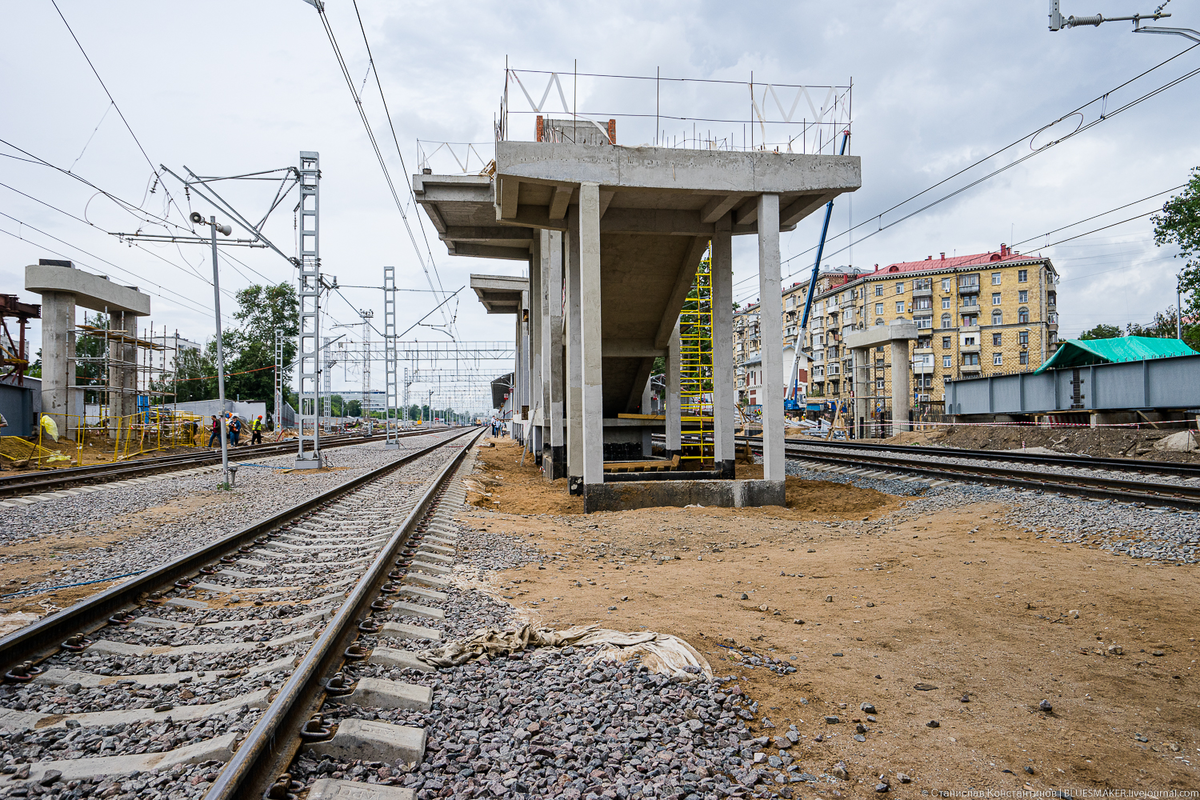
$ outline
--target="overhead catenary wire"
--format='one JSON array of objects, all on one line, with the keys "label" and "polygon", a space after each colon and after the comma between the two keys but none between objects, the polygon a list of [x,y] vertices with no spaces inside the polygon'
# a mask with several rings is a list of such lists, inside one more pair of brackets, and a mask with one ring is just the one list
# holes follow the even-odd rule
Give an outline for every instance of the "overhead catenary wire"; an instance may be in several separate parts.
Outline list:
[{"label": "overhead catenary wire", "polygon": [[[78,38],[58,6],[57,0],[51,0],[52,4],[105,93],[152,171],[156,173],[155,166],[121,109]],[[183,213],[170,194],[168,189],[164,186],[164,192],[170,205],[175,207],[182,217]]]},{"label": "overhead catenary wire", "polygon": [[[322,3],[315,3],[319,16],[332,48],[340,70],[350,92],[389,191],[398,210],[415,253],[431,289],[436,289],[428,266],[425,261],[391,174],[363,106],[361,96],[355,88],[354,80],[351,75]],[[449,320],[443,311],[443,317],[449,325]],[[440,303],[439,308],[444,304]]]},{"label": "overhead catenary wire", "polygon": [[[874,222],[878,227],[862,236],[853,243],[857,244],[916,216],[983,183],[1032,158],[1126,111],[1199,74],[1199,68],[1172,79],[1111,111],[1107,111],[1091,121],[1004,166],[998,168],[896,220],[883,225],[882,217],[900,208],[1022,143],[1030,141],[1040,133],[1080,113],[1085,109],[1099,102],[1105,102],[1110,95],[1161,68],[1200,46],[1191,46],[1126,80],[1115,87],[1063,114],[1055,120],[1032,131],[884,210],[831,237],[828,241],[834,241]],[[786,264],[815,250],[813,246],[782,261]],[[848,250],[847,245],[830,253],[827,258]],[[735,286],[743,285],[755,279],[748,277],[737,282]],[[798,270],[783,276],[784,280],[798,274]]]}]

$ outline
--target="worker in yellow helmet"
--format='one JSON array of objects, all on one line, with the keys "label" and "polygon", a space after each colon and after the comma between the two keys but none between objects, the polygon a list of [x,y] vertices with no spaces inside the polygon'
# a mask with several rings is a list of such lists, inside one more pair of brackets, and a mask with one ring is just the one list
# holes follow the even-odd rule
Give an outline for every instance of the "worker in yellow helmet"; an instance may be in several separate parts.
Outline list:
[{"label": "worker in yellow helmet", "polygon": [[263,416],[259,415],[251,424],[252,437],[251,444],[262,444],[262,432],[264,427]]}]

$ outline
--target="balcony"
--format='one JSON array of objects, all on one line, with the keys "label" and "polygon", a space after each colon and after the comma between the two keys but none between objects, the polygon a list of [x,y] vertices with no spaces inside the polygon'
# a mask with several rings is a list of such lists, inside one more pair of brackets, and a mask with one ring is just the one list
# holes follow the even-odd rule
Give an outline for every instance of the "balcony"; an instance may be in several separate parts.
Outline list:
[{"label": "balcony", "polygon": [[973,344],[960,344],[959,349],[961,353],[979,353],[981,345],[977,342]]},{"label": "balcony", "polygon": [[923,297],[932,297],[933,292],[932,285],[928,285],[924,286],[914,286],[912,294],[914,298]]},{"label": "balcony", "polygon": [[963,300],[959,307],[961,312],[967,312],[978,313],[979,306],[976,297],[970,297],[968,298],[963,298]]},{"label": "balcony", "polygon": [[928,363],[914,363],[912,371],[916,375],[925,375],[934,373],[934,365],[932,361]]},{"label": "balcony", "polygon": [[970,332],[979,333],[980,328],[977,322],[973,325],[963,325],[958,328],[958,332],[972,333]]},{"label": "balcony", "polygon": [[982,368],[982,364],[961,364],[960,369],[963,374],[981,374]]}]

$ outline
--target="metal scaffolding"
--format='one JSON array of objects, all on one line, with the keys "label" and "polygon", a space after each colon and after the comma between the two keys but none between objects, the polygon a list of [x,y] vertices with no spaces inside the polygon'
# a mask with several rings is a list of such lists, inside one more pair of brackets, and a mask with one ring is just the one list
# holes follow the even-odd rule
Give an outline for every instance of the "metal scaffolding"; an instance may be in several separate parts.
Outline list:
[{"label": "metal scaffolding", "polygon": [[712,400],[713,382],[713,323],[710,260],[706,257],[700,265],[680,317],[680,362],[681,458],[697,469],[711,469],[715,463],[714,420]]}]

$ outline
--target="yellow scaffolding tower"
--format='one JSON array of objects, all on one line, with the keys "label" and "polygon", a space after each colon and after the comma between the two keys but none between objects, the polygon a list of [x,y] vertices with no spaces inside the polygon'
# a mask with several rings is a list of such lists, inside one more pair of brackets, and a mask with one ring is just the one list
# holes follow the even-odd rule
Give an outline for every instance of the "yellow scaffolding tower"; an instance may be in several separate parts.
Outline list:
[{"label": "yellow scaffolding tower", "polygon": [[711,266],[710,258],[707,254],[700,264],[680,317],[680,364],[681,460],[688,469],[713,469],[715,464],[714,423],[712,394],[713,390],[713,328]]}]

